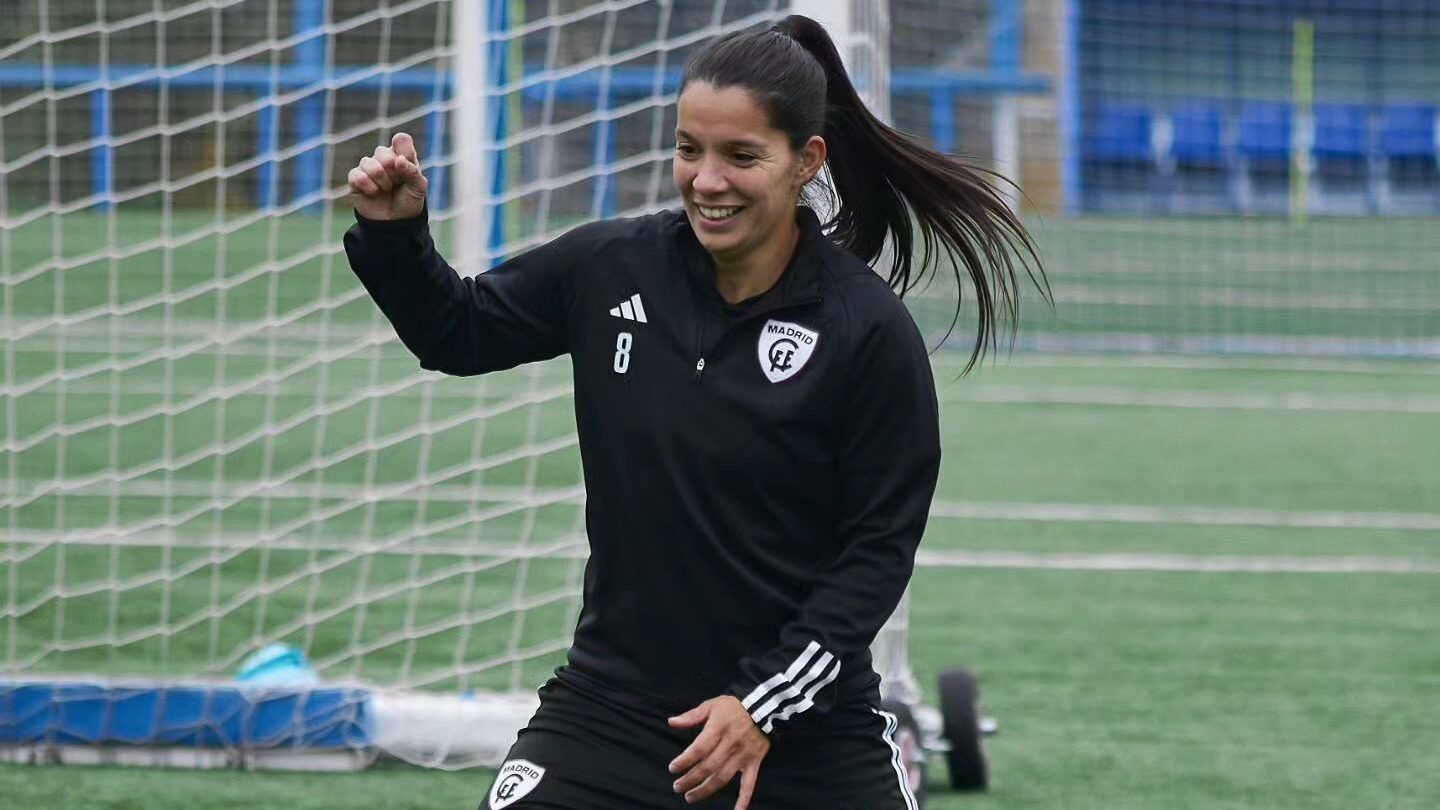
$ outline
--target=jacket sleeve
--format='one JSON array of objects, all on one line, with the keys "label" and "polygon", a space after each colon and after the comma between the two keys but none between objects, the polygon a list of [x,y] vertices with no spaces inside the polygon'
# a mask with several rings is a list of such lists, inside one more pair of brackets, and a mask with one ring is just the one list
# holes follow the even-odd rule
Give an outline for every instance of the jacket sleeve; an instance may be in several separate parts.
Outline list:
[{"label": "jacket sleeve", "polygon": [[575,293],[575,278],[584,261],[581,254],[594,239],[593,226],[580,228],[473,278],[462,278],[438,253],[428,229],[428,211],[407,220],[374,221],[360,217],[344,236],[344,246],[351,268],[423,368],[459,375],[472,375],[510,368],[528,362],[552,358],[568,351],[567,319]]},{"label": "jacket sleeve", "polygon": [[866,329],[851,368],[843,409],[842,432],[839,441],[838,540],[842,547],[833,562],[821,575],[794,620],[781,629],[778,646],[741,661],[742,677],[730,687],[762,730],[770,734],[775,723],[809,710],[825,712],[832,706],[842,663],[863,662],[878,631],[894,611],[908,583],[936,485],[940,458],[938,411],[933,379],[923,341],[906,311],[897,303],[888,317]]}]

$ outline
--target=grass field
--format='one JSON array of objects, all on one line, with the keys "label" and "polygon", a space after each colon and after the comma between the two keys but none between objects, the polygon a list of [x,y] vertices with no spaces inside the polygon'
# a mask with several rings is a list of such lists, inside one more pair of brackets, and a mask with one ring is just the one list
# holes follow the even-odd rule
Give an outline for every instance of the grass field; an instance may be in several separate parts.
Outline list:
[{"label": "grass field", "polygon": [[[935,558],[918,572],[911,630],[915,669],[925,685],[948,664],[967,663],[981,672],[987,709],[1002,721],[1002,734],[992,742],[995,788],[988,797],[935,797],[931,807],[1261,808],[1432,807],[1440,793],[1440,576],[1440,529],[1440,493],[1432,467],[1439,454],[1440,375],[1431,364],[1291,361],[1027,356],[942,387],[947,460],[937,503],[992,516],[936,518],[924,546]],[[482,772],[447,774],[396,768],[346,776],[12,768],[0,768],[0,792],[21,807],[242,807],[283,803],[297,806],[469,807],[476,803],[487,779]],[[280,620],[320,605],[354,593],[353,568],[340,567],[294,592],[271,595],[266,610]],[[1361,570],[1349,573],[1201,572],[1183,569],[1219,559],[1234,562],[1348,560]],[[61,660],[80,669],[142,668],[160,648],[138,643]],[[411,674],[454,661],[453,637],[436,632],[409,653]],[[104,634],[105,613],[74,604],[66,616],[66,638]],[[420,603],[411,631],[454,604],[460,587],[453,577]],[[405,599],[373,605],[366,621],[376,633],[405,627]],[[342,633],[323,624],[311,631],[313,652],[347,648],[355,618],[347,613]],[[171,636],[170,660],[206,659],[209,634]],[[405,666],[404,644],[370,650],[363,663],[382,675]],[[53,633],[55,615],[41,611],[18,623],[28,647]],[[224,640],[243,645],[253,631],[253,612],[214,623]],[[234,559],[226,587],[253,584],[259,551]],[[269,553],[270,577],[279,577],[309,552]],[[1180,570],[1083,570],[1116,555],[1131,569],[1161,563]],[[70,550],[67,570],[84,580],[85,558]],[[1144,511],[1187,506],[1171,523]],[[24,563],[51,573],[56,560],[41,554]],[[178,605],[188,591],[183,577],[169,586]],[[943,380],[957,359],[942,355],[937,364]],[[548,657],[520,677],[542,676]],[[91,574],[108,577],[106,553]],[[19,583],[45,584],[24,568]],[[211,572],[201,567],[194,582],[208,586]],[[208,605],[209,591],[201,587],[191,599]],[[941,552],[970,555],[950,566]],[[123,623],[145,627],[147,616],[130,616]],[[507,594],[514,572],[497,573]]]},{"label": "grass field", "polygon": [[[947,796],[937,758],[931,808],[1432,808],[1440,805],[1440,370],[1432,359],[1021,353],[957,380],[962,354],[937,353],[946,461],[915,587],[910,646],[922,685],[955,663],[978,670],[987,709],[1003,727],[991,747],[995,788],[987,796]],[[565,363],[474,381],[419,375],[332,251],[308,254],[315,234],[265,222],[167,249],[150,243],[159,221],[130,220],[123,243],[72,216],[59,242],[46,222],[4,234],[7,423],[0,609],[1,672],[229,673],[258,642],[279,637],[302,645],[327,675],[447,689],[533,686],[558,659],[579,570],[575,559],[515,560],[517,546],[575,549],[581,526]],[[1080,221],[1047,225],[1043,237],[1061,307],[1040,331],[1075,336],[1356,339],[1365,351],[1440,340],[1440,231],[1423,221],[1314,223],[1306,236],[1281,223]],[[488,782],[486,772],[437,773],[397,766],[341,776],[0,766],[0,806],[21,808],[474,807]],[[207,228],[199,219],[172,223],[169,236]]]},{"label": "grass field", "polygon": [[[1440,775],[1433,766],[1440,747],[1440,643],[1440,592],[1436,576],[943,570],[923,569],[916,578],[917,610],[912,629],[917,670],[926,682],[943,666],[964,660],[980,668],[987,707],[1003,725],[990,747],[995,785],[984,797],[932,793],[931,808],[1384,808],[1426,810],[1440,798]],[[357,775],[295,775],[0,766],[0,791],[15,808],[226,808],[472,808],[488,785],[485,771],[442,773],[395,767]],[[931,788],[940,792],[943,776],[937,772]]]}]

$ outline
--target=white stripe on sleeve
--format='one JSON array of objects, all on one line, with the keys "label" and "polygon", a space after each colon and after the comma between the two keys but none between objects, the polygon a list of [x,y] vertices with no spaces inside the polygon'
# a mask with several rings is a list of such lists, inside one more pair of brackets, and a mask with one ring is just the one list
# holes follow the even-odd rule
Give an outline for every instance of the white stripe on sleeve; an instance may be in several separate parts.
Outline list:
[{"label": "white stripe on sleeve", "polygon": [[796,681],[786,688],[777,692],[761,706],[753,710],[751,714],[752,718],[757,724],[762,723],[763,719],[786,701],[799,696],[803,690],[824,673],[834,659],[833,655],[826,652],[811,665],[800,680]]},{"label": "white stripe on sleeve", "polygon": [[785,720],[795,714],[805,711],[814,705],[814,699],[818,692],[837,678],[841,668],[840,662],[837,660],[834,667],[822,678],[814,683],[805,693],[803,699],[788,706],[781,712],[772,715],[765,721],[763,728],[768,734],[771,730],[774,722]]},{"label": "white stripe on sleeve", "polygon": [[751,709],[772,690],[784,683],[791,682],[814,656],[820,649],[818,642],[812,641],[796,659],[787,670],[777,673],[759,685],[743,699],[742,703],[747,710]]}]

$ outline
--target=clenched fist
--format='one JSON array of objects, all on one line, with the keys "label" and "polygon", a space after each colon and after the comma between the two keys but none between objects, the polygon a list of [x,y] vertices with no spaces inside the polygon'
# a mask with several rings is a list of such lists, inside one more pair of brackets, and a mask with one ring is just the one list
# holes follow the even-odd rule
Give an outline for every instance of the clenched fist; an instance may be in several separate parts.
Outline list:
[{"label": "clenched fist", "polygon": [[389,220],[413,218],[421,213],[424,207],[429,182],[422,173],[412,137],[406,133],[396,133],[390,147],[378,146],[372,156],[363,158],[348,174],[350,195],[356,210],[363,218],[375,220]]}]

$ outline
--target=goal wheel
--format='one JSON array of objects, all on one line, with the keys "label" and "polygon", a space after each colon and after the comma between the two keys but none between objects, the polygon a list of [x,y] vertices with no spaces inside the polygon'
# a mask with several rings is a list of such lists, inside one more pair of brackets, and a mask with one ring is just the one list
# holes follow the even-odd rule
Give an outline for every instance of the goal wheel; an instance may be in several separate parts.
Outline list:
[{"label": "goal wheel", "polygon": [[983,747],[977,681],[970,671],[963,669],[951,669],[943,672],[939,679],[940,707],[943,720],[943,731],[951,747],[946,756],[949,769],[949,780],[952,788],[961,791],[985,791],[988,786],[988,765]]}]

